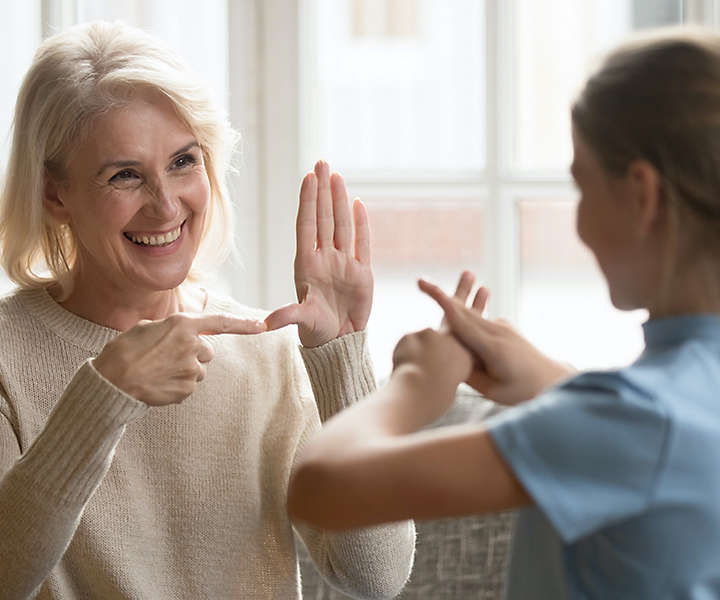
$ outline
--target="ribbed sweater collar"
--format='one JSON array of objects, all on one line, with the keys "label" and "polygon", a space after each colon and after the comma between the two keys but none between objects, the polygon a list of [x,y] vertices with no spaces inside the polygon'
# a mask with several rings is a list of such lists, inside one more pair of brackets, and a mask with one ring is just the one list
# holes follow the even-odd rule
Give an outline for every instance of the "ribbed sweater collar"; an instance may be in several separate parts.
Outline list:
[{"label": "ribbed sweater collar", "polygon": [[94,323],[66,310],[54,300],[44,288],[26,289],[19,291],[17,297],[28,312],[48,329],[67,342],[86,349],[96,354],[100,352],[108,342],[120,333],[119,331]]}]

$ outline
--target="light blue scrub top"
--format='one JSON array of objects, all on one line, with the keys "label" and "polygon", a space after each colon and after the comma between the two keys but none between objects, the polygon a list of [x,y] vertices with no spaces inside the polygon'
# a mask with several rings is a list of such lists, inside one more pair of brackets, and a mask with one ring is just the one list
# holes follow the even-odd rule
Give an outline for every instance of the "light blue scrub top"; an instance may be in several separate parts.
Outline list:
[{"label": "light blue scrub top", "polygon": [[537,506],[522,510],[517,523],[508,582],[508,598],[525,600],[588,599],[684,599],[703,600],[720,599],[720,316],[702,315],[657,319],[644,324],[646,349],[633,365],[619,370],[583,373],[527,403],[493,418],[487,424],[496,446]]}]

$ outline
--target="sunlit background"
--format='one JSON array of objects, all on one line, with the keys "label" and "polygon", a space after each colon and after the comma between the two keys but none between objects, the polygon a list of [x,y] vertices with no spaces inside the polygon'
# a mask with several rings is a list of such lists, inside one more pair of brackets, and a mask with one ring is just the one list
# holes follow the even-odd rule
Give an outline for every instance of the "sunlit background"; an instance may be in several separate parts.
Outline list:
[{"label": "sunlit background", "polygon": [[[613,309],[599,271],[573,231],[576,194],[568,174],[571,153],[568,112],[572,99],[603,50],[635,29],[685,22],[718,24],[718,0],[235,0],[154,0],[32,0],[5,3],[0,35],[4,59],[0,64],[0,129],[7,132],[19,83],[41,38],[78,22],[95,19],[122,20],[148,30],[172,45],[207,80],[243,138],[232,186],[239,219],[239,259],[220,268],[214,285],[246,303],[269,308],[292,301],[293,222],[299,179],[321,157],[345,175],[351,193],[364,199],[371,214],[376,291],[369,341],[379,376],[389,373],[392,347],[403,332],[438,323],[440,312],[416,290],[415,281],[421,274],[451,289],[461,269],[472,269],[491,291],[489,315],[506,317],[544,351],[582,368],[611,366],[631,361],[641,349],[643,312],[621,313]],[[10,289],[10,283],[0,275],[0,290]],[[8,144],[1,147],[3,165]]]}]

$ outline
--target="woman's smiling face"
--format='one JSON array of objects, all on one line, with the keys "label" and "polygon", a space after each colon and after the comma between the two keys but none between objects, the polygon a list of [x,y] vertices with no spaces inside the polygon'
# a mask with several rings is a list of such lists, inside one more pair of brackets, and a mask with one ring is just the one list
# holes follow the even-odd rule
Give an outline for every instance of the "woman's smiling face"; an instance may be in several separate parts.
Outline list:
[{"label": "woman's smiling face", "polygon": [[96,119],[79,147],[73,151],[65,170],[63,181],[57,184],[46,200],[47,211],[56,219],[69,224],[77,241],[78,256],[73,272],[75,286],[89,290],[105,285],[104,292],[125,294],[153,292],[175,288],[186,278],[201,242],[210,196],[210,184],[204,165],[202,151],[194,135],[178,117],[170,101],[157,94],[136,95],[127,105],[112,110]]}]

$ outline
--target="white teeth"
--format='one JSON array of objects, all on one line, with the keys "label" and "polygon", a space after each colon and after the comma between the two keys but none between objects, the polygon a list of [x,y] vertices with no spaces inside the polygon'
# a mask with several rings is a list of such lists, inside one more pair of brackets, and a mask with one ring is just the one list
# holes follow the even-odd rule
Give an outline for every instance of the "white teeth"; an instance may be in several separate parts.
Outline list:
[{"label": "white teeth", "polygon": [[125,235],[132,241],[136,243],[151,246],[157,246],[166,245],[175,241],[180,235],[182,226],[177,227],[179,228],[165,234],[152,235],[130,234]]}]

